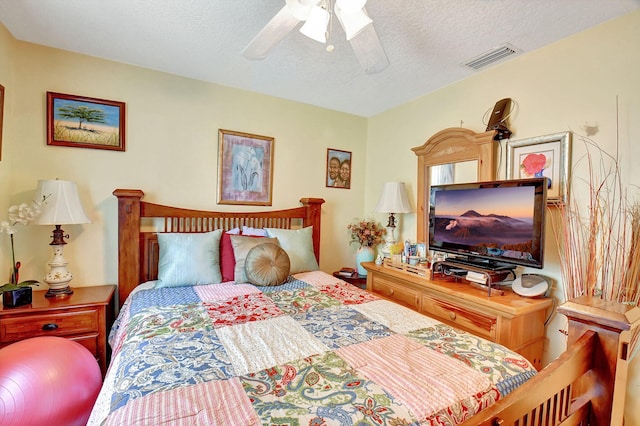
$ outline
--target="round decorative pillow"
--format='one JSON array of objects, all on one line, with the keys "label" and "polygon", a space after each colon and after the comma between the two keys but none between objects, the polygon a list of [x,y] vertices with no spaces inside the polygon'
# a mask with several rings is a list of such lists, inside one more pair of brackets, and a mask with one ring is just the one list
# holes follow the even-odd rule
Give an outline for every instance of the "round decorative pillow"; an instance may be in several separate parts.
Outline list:
[{"label": "round decorative pillow", "polygon": [[254,285],[263,286],[276,286],[281,284],[287,279],[290,269],[290,260],[288,255],[285,250],[278,245],[273,243],[264,243],[253,247],[248,253],[245,260],[245,273],[248,281]]}]

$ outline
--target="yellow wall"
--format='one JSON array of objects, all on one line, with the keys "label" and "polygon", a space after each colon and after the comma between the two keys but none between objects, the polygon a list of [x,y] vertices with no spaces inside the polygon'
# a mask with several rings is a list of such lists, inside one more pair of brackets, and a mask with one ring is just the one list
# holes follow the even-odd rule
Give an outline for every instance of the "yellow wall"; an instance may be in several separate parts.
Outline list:
[{"label": "yellow wall", "polygon": [[[11,177],[7,151],[8,140],[13,127],[12,123],[11,106],[13,79],[13,48],[14,44],[8,31],[0,24],[0,85],[5,86],[4,114],[2,135],[0,134],[2,141],[0,155],[0,208],[4,211],[5,202],[11,195]],[[9,240],[2,234],[0,234],[0,272],[0,283],[4,283],[5,276],[4,271],[9,271],[9,267],[10,263],[4,261],[10,257],[10,253],[8,244],[2,244],[3,240]],[[0,222],[7,219],[0,215]]]},{"label": "yellow wall", "polygon": [[[413,207],[416,200],[416,159],[410,148],[420,145],[442,128],[461,126],[480,132],[484,130],[483,115],[501,98],[510,97],[518,104],[510,119],[514,140],[571,130],[575,133],[573,159],[583,156],[578,136],[585,133],[585,126],[597,126],[593,140],[612,153],[616,142],[616,99],[618,95],[621,162],[626,182],[640,182],[638,168],[632,169],[640,149],[640,52],[640,11],[519,57],[372,118],[367,119],[184,78],[16,41],[0,24],[0,84],[7,86],[3,156],[0,165],[0,213],[13,203],[32,200],[38,179],[62,178],[75,181],[92,224],[72,226],[65,230],[72,236],[64,252],[76,286],[116,283],[116,202],[111,193],[117,187],[145,189],[148,200],[205,209],[234,207],[216,205],[217,165],[217,130],[223,128],[275,137],[274,208],[290,207],[304,196],[324,197],[321,268],[327,272],[354,262],[355,247],[348,245],[346,226],[354,217],[371,216],[384,182],[394,180],[406,181]],[[45,140],[45,92],[51,91],[124,101],[127,105],[127,152],[122,152],[47,146]],[[22,278],[38,278],[44,275],[50,254],[48,227],[21,228],[16,235],[17,255],[23,263]],[[351,190],[324,188],[326,148],[353,151],[353,178]],[[640,405],[640,356],[631,365],[626,425],[640,426],[640,416],[631,409]],[[558,330],[565,326],[563,318],[555,317],[548,327],[547,361],[563,351],[566,343]],[[559,267],[552,234],[548,233],[546,265],[543,273],[559,282]],[[415,213],[401,215],[398,239],[415,239]],[[9,268],[7,237],[0,237],[0,282]],[[504,176],[505,162],[503,157],[500,176]],[[385,214],[374,216],[384,223]]]},{"label": "yellow wall", "polygon": [[[366,119],[355,116],[104,60],[13,40],[4,30],[0,35],[0,43],[15,47],[10,59],[17,79],[8,89],[15,93],[13,106],[9,110],[16,137],[6,137],[0,172],[10,176],[11,188],[0,201],[0,211],[6,212],[5,206],[32,200],[39,179],[59,178],[75,181],[92,224],[64,227],[71,236],[64,252],[76,286],[117,282],[117,224],[116,201],[111,192],[119,187],[144,189],[147,200],[204,209],[220,208],[233,211],[238,206],[217,206],[217,180],[218,128],[275,137],[274,150],[273,209],[296,206],[301,197],[319,197],[325,199],[322,235],[321,267],[329,272],[354,259],[355,247],[348,245],[347,224],[361,213],[364,198],[365,170]],[[126,102],[126,152],[46,146],[45,112],[47,91],[80,95]],[[44,275],[51,252],[48,242],[51,228],[38,226],[20,227],[16,236],[16,255],[22,263],[21,277],[38,279]],[[353,167],[352,190],[325,188],[326,148],[352,151]],[[8,258],[2,256],[2,271],[9,270]],[[8,237],[0,240],[3,249],[8,250]]]},{"label": "yellow wall", "polygon": [[[462,126],[478,132],[484,131],[483,116],[499,99],[510,97],[517,105],[511,118],[512,141],[567,131],[573,131],[573,159],[575,164],[585,153],[581,137],[587,134],[585,127],[597,127],[597,133],[590,137],[601,147],[614,155],[616,151],[616,130],[619,125],[619,151],[623,176],[627,184],[639,185],[640,171],[636,164],[640,153],[640,11],[626,16],[561,41],[538,51],[518,57],[433,93],[369,119],[367,146],[367,187],[365,195],[365,211],[371,211],[375,206],[381,184],[389,180],[401,180],[407,182],[415,207],[417,163],[411,148],[423,144],[431,135],[444,128]],[[636,409],[640,404],[640,355],[632,361],[626,413],[627,425],[640,425],[640,412]],[[553,233],[548,225],[544,271],[530,270],[553,278],[556,283],[555,296],[561,298],[559,261]],[[564,316],[556,316],[547,328],[548,343],[545,359],[549,362],[566,348],[565,338],[558,330],[566,327]],[[399,236],[403,239],[415,239],[415,214],[402,215],[403,230]],[[573,179],[585,176],[585,166],[576,166]],[[506,162],[503,156],[498,175],[505,176]]]}]

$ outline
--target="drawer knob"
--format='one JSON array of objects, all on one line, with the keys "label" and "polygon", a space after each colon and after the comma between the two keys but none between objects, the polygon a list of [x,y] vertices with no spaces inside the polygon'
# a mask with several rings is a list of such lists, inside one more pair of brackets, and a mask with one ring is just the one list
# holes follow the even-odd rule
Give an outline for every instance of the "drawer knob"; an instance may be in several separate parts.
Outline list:
[{"label": "drawer knob", "polygon": [[389,289],[388,294],[390,296],[392,296],[394,293],[394,289]]},{"label": "drawer knob", "polygon": [[45,331],[52,331],[57,329],[58,327],[58,325],[54,323],[48,323],[50,324],[45,324],[42,326],[42,330]]},{"label": "drawer knob", "polygon": [[449,312],[449,317],[451,320],[455,320],[456,318],[456,313],[454,312]]}]

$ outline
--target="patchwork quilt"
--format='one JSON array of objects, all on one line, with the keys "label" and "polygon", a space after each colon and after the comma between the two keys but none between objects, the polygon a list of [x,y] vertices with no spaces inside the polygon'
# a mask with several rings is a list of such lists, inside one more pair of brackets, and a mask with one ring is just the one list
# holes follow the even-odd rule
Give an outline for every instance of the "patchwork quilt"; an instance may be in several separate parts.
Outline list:
[{"label": "patchwork quilt", "polygon": [[108,425],[455,425],[495,402],[537,373],[526,359],[504,347],[450,327],[404,307],[379,298],[328,274],[318,271],[291,275],[285,284],[275,287],[257,287],[249,284],[232,283],[157,289],[143,285],[129,296],[111,332],[112,361],[102,390],[88,424]]}]

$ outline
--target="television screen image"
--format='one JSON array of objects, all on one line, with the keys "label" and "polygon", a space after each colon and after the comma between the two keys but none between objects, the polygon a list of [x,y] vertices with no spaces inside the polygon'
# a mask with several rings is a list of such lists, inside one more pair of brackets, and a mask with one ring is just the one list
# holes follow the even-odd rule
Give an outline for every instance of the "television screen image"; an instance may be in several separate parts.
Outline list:
[{"label": "television screen image", "polygon": [[471,260],[479,261],[479,266],[498,263],[504,263],[542,268],[543,262],[544,216],[546,205],[546,181],[542,179],[513,180],[465,184],[455,184],[432,186],[431,192],[429,249],[461,255]]}]

